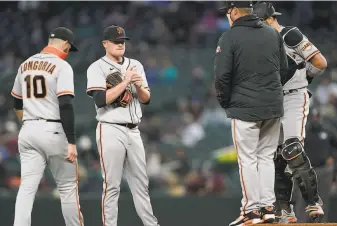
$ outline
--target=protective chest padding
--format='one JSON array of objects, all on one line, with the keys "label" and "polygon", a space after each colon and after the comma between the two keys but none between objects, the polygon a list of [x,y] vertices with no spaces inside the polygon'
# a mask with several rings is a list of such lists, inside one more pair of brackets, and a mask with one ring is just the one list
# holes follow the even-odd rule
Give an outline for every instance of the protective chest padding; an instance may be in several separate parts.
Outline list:
[{"label": "protective chest padding", "polygon": [[299,45],[303,39],[303,35],[297,27],[286,27],[280,32],[283,38],[286,45],[290,47],[295,47]]}]

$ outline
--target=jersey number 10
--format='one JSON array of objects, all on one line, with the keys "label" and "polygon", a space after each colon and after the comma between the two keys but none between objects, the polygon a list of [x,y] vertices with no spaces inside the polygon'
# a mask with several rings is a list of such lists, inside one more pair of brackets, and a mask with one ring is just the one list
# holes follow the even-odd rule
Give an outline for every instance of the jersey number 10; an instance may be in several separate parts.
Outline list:
[{"label": "jersey number 10", "polygon": [[[46,85],[44,76],[40,75],[33,76],[29,75],[27,75],[24,80],[26,83],[26,90],[27,98],[31,98],[32,93],[34,97],[37,98],[44,98],[47,94]],[[38,87],[38,84],[40,86]]]}]

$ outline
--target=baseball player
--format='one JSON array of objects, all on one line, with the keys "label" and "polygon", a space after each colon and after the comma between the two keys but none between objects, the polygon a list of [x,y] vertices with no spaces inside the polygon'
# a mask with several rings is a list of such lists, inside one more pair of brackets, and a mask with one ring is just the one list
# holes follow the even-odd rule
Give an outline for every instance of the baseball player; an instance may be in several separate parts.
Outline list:
[{"label": "baseball player", "polygon": [[[319,221],[324,214],[321,200],[318,194],[317,177],[315,172],[304,150],[305,126],[309,110],[309,96],[311,95],[307,87],[315,77],[322,74],[327,66],[326,60],[320,52],[297,27],[290,26],[286,27],[280,25],[275,17],[283,14],[276,12],[272,4],[268,2],[260,2],[254,5],[254,12],[267,24],[279,31],[283,38],[288,60],[289,67],[285,81],[283,81],[284,105],[284,117],[282,118],[283,134],[283,145],[278,149],[275,160],[275,168],[276,174],[275,187],[277,214],[278,220],[282,223],[292,223],[297,221],[290,202],[293,184],[290,177],[297,181],[303,197],[307,204],[306,211],[309,215],[312,221]],[[291,177],[286,172],[287,171],[291,173]],[[287,166],[289,170],[285,170]]]},{"label": "baseball player", "polygon": [[74,95],[73,71],[71,67],[65,60],[70,51],[78,51],[74,44],[74,35],[68,28],[60,27],[55,29],[50,33],[48,45],[41,52],[30,57],[20,65],[11,93],[14,98],[14,105],[18,119],[24,121],[19,134],[18,142],[21,165],[21,182],[16,201],[14,226],[31,226],[31,214],[35,196],[46,166],[48,165],[57,185],[60,195],[62,210],[66,226],[83,226],[83,218],[80,209],[78,193],[78,177],[77,154],[75,143],[75,139],[74,114],[72,102]]},{"label": "baseball player", "polygon": [[[148,190],[148,178],[146,170],[146,165],[145,152],[138,126],[141,120],[142,113],[140,104],[148,104],[150,101],[150,92],[142,64],[136,60],[124,57],[125,49],[125,40],[129,40],[123,28],[116,26],[110,26],[104,29],[102,42],[107,54],[90,65],[87,71],[87,94],[92,97],[95,103],[97,114],[96,118],[98,122],[96,133],[96,139],[99,152],[103,175],[102,216],[103,226],[117,226],[118,208],[118,201],[119,197],[121,180],[124,166],[126,171],[126,178],[132,194],[136,210],[144,225],[149,226],[158,226],[157,218],[154,216]],[[110,76],[120,75],[122,78],[120,84],[112,84]]]}]

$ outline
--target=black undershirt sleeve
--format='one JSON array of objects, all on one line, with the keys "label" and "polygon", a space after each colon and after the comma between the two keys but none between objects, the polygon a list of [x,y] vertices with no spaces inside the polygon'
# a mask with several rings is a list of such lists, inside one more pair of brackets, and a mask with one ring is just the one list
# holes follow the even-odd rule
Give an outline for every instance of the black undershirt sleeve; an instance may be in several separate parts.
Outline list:
[{"label": "black undershirt sleeve", "polygon": [[75,120],[73,104],[73,96],[71,95],[63,95],[58,97],[59,102],[60,116],[61,123],[67,138],[69,144],[74,144],[76,143],[75,124]]},{"label": "black undershirt sleeve", "polygon": [[17,110],[23,110],[23,101],[24,100],[13,97],[14,105],[14,109]]},{"label": "black undershirt sleeve", "polygon": [[97,107],[100,108],[105,107],[106,105],[106,91],[100,90],[94,90],[90,92],[92,93],[91,94]]}]

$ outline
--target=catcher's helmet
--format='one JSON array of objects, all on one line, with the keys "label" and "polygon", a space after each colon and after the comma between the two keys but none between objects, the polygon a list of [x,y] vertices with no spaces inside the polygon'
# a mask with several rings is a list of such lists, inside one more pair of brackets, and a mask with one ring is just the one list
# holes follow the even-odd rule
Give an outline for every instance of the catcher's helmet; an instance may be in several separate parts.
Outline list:
[{"label": "catcher's helmet", "polygon": [[218,12],[225,14],[227,14],[229,9],[234,8],[252,8],[253,6],[253,5],[252,1],[225,1],[225,5],[217,10],[220,11]]},{"label": "catcher's helmet", "polygon": [[265,19],[270,18],[268,17],[278,16],[282,15],[282,13],[276,12],[274,7],[273,7],[272,3],[268,2],[257,2],[253,7],[253,13],[257,15],[260,18],[264,20]]}]

